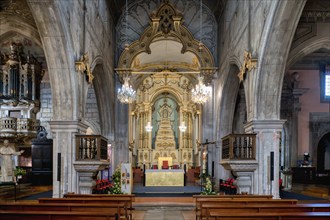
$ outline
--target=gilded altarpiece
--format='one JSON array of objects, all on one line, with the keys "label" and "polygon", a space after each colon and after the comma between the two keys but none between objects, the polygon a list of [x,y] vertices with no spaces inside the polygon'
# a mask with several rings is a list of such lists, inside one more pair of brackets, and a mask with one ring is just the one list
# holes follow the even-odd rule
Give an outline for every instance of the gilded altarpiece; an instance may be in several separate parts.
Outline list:
[{"label": "gilded altarpiece", "polygon": [[[139,39],[129,44],[125,44],[125,48],[120,55],[116,72],[122,82],[124,77],[129,77],[133,87],[137,92],[137,100],[129,106],[130,118],[129,116],[128,132],[130,159],[134,165],[148,169],[158,166],[158,158],[172,157],[172,168],[189,168],[193,166],[200,166],[201,149],[199,144],[202,136],[202,106],[192,102],[192,96],[191,92],[199,76],[203,76],[205,84],[210,84],[217,69],[214,65],[214,59],[209,49],[203,44],[202,39],[197,40],[183,24],[182,13],[177,11],[175,7],[168,1],[164,1],[150,17],[150,25],[144,30]],[[153,126],[149,131],[145,130],[147,125]],[[178,128],[183,125],[187,126],[183,131]]]},{"label": "gilded altarpiece", "polygon": [[[151,168],[154,164],[158,166],[158,158],[163,157],[172,157],[172,166],[181,167],[186,163],[189,167],[193,165],[193,154],[197,153],[195,140],[198,136],[198,129],[194,129],[201,119],[195,104],[190,101],[190,92],[189,87],[190,83],[187,77],[171,72],[161,72],[145,78],[138,90],[138,98],[133,113],[132,123],[136,125],[133,133],[137,135],[134,139],[139,141],[136,143],[137,153],[137,165],[141,167],[145,164],[147,168]],[[146,131],[146,127],[149,121],[153,128],[150,132]],[[179,126],[185,123],[186,129],[184,132],[180,131]]]}]

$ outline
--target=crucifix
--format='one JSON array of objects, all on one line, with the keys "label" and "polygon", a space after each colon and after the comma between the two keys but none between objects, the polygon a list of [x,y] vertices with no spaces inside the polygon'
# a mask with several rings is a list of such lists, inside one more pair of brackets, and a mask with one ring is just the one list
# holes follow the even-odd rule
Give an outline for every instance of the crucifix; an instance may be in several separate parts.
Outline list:
[{"label": "crucifix", "polygon": [[215,141],[209,142],[207,138],[206,141],[203,143],[199,143],[199,144],[201,147],[201,163],[202,161],[201,172],[202,174],[207,173],[208,173],[208,166],[207,161],[208,157],[207,153],[208,155],[208,146],[209,144],[213,144],[217,143]]}]

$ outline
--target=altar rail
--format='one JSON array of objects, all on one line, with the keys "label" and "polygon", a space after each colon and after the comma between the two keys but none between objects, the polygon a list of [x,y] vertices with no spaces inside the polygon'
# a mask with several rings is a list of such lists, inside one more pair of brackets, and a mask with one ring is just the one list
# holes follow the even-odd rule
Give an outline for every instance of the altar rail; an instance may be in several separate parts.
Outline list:
[{"label": "altar rail", "polygon": [[248,160],[255,159],[256,155],[256,134],[231,134],[222,138],[222,159],[237,159],[241,160],[248,159]]},{"label": "altar rail", "polygon": [[107,139],[104,137],[100,135],[76,135],[76,160],[107,160]]}]

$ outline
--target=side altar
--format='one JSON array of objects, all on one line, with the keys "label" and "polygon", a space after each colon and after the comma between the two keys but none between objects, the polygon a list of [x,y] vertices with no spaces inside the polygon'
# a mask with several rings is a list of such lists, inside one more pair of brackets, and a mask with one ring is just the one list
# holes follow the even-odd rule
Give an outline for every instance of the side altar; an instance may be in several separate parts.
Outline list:
[{"label": "side altar", "polygon": [[182,169],[171,169],[165,170],[151,169],[147,169],[146,171],[145,169],[146,181],[146,186],[184,186],[184,170]]}]

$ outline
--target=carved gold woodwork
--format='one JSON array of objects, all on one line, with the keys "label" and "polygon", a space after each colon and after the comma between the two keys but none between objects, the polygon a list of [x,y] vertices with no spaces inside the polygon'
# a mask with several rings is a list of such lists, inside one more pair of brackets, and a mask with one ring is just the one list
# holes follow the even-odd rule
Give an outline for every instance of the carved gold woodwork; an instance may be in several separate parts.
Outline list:
[{"label": "carved gold woodwork", "polygon": [[[192,141],[193,133],[196,132],[193,125],[195,120],[200,120],[200,116],[196,111],[200,111],[191,100],[187,88],[190,84],[188,78],[177,73],[173,73],[166,75],[166,73],[157,73],[146,78],[141,84],[137,91],[137,100],[133,111],[140,116],[136,118],[138,126],[135,128],[137,129],[135,133],[140,135],[134,137],[140,139],[135,143],[140,156],[137,157],[137,162],[140,167],[144,162],[147,166],[147,168],[158,164],[158,157],[172,157],[173,164],[181,166],[185,163],[189,166],[193,166],[193,158],[195,142]],[[184,120],[187,127],[186,131],[179,134],[179,148],[176,149],[173,134],[170,124],[171,123],[168,119],[174,109],[169,109],[169,106],[161,105],[160,112],[156,113],[162,116],[164,120],[159,121],[159,125],[158,136],[152,137],[150,133],[146,132],[145,127],[147,122],[151,121],[151,117],[155,101],[161,94],[167,94],[175,99],[178,106],[178,121],[180,122]],[[151,142],[152,138],[155,138],[155,149],[152,149]],[[147,157],[142,156],[147,152]]]},{"label": "carved gold woodwork", "polygon": [[92,83],[93,78],[94,80],[94,75],[92,74],[91,69],[89,64],[89,60],[88,53],[85,53],[80,59],[80,60],[75,62],[76,70],[82,73],[86,74],[87,79],[88,83]]},{"label": "carved gold woodwork", "polygon": [[[182,16],[169,1],[165,1],[151,17],[151,23],[141,35],[139,39],[127,46],[120,56],[118,62],[118,67],[116,71],[121,81],[124,76],[130,76],[134,83],[133,87],[137,89],[137,98],[134,104],[130,104],[130,112],[135,112],[131,116],[128,127],[130,132],[129,136],[130,149],[134,147],[137,165],[141,167],[145,164],[147,169],[153,165],[158,165],[158,157],[171,157],[174,165],[182,166],[187,163],[188,167],[199,164],[199,161],[194,165],[194,158],[198,158],[199,150],[195,142],[201,139],[202,129],[201,122],[202,114],[201,107],[191,101],[191,91],[196,81],[197,76],[203,75],[205,83],[210,84],[217,69],[214,65],[214,59],[208,48],[203,44],[196,40],[186,27],[182,23]],[[180,132],[178,128],[174,141],[174,139],[171,120],[165,120],[157,122],[157,130],[158,134],[156,136],[155,131],[147,132],[145,128],[148,122],[152,122],[152,116],[155,103],[164,94],[168,94],[177,105],[176,122],[177,125],[184,121],[187,128],[185,132]],[[143,57],[151,54],[154,45],[150,44],[161,42],[164,43],[171,41],[177,43],[182,47],[179,53],[185,55],[185,60],[164,60],[158,59],[157,62],[144,62]]]},{"label": "carved gold woodwork", "polygon": [[[164,40],[173,40],[181,43],[182,45],[181,53],[183,54],[189,51],[195,55],[198,59],[198,68],[196,65],[196,61],[192,61],[192,64],[182,63],[176,63],[173,66],[179,67],[184,69],[188,68],[196,71],[195,75],[204,70],[208,78],[212,79],[216,69],[214,65],[214,59],[208,48],[203,44],[196,40],[186,27],[182,23],[182,15],[176,11],[173,5],[168,2],[166,2],[161,5],[156,13],[151,16],[151,25],[145,29],[140,38],[128,46],[128,48],[123,51],[119,59],[117,71],[117,72],[121,79],[123,76],[122,72],[118,70],[123,68],[127,68],[131,70],[131,73],[137,73],[151,67],[159,70],[164,69],[165,65],[154,66],[146,65],[145,66],[140,64],[139,60],[135,60],[136,56],[142,53],[151,54],[150,46],[155,40],[159,41]],[[166,10],[167,14],[164,14]]]},{"label": "carved gold woodwork", "polygon": [[244,61],[242,66],[238,75],[240,83],[241,82],[245,79],[246,72],[248,72],[257,67],[257,59],[253,59],[252,56],[251,52],[245,51],[244,52]]}]

